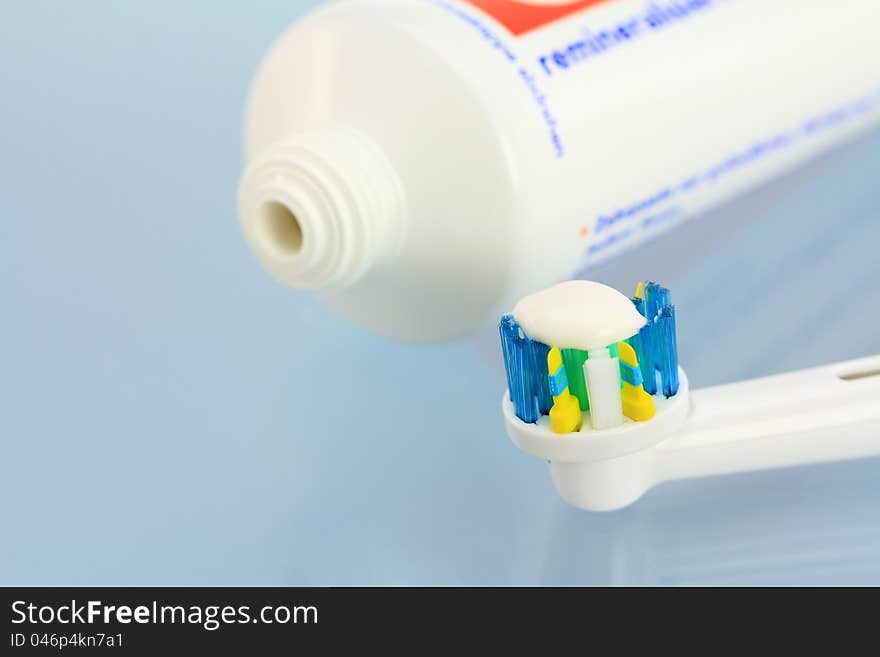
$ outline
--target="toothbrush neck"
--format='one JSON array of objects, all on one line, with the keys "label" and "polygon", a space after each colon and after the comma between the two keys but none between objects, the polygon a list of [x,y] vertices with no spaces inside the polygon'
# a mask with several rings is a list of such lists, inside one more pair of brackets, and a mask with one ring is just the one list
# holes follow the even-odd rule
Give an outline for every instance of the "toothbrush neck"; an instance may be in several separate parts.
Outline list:
[{"label": "toothbrush neck", "polygon": [[848,379],[848,373],[880,370],[880,356],[836,365],[700,390],[691,391],[692,412],[683,431],[657,446],[660,478],[666,480],[863,457],[880,453],[880,375]]}]

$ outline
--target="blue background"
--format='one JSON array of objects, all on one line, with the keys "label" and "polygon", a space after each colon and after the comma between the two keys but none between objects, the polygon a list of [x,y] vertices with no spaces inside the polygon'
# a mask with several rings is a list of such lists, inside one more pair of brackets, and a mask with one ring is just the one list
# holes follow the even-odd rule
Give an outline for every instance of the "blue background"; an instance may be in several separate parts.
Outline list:
[{"label": "blue background", "polygon": [[[241,113],[247,86],[266,47],[286,24],[314,2],[33,2],[5,3],[0,38],[0,493],[0,584],[423,584],[880,583],[880,461],[872,460],[662,485],[628,510],[606,516],[580,512],[559,501],[544,465],[516,450],[504,435],[498,409],[503,380],[493,328],[453,344],[430,348],[396,345],[361,333],[308,297],[273,283],[250,255],[236,225],[235,193],[241,166]],[[679,309],[682,358],[693,384],[701,386],[880,352],[880,222],[880,133],[875,132],[792,175],[670,235],[596,274],[596,278],[628,290],[640,273],[671,286]],[[426,372],[416,387],[400,387],[399,380]]]}]

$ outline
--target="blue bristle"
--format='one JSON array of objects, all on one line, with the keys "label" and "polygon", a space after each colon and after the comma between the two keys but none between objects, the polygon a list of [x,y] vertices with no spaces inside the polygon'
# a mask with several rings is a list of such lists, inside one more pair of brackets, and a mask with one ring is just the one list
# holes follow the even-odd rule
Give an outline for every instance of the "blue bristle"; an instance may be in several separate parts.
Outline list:
[{"label": "blue bristle", "polygon": [[531,378],[534,383],[535,391],[539,412],[543,415],[548,415],[553,405],[553,400],[550,389],[547,365],[550,347],[543,343],[529,339],[529,343],[531,348],[531,363],[532,373]]},{"label": "blue bristle", "polygon": [[649,282],[645,287],[645,315],[648,320],[652,321],[656,318],[663,307],[671,304],[671,295],[669,290],[654,282]]},{"label": "blue bristle", "polygon": [[508,386],[508,390],[513,390],[512,344],[514,337],[519,335],[519,328],[512,315],[506,314],[500,319],[499,329],[502,351]]},{"label": "blue bristle", "polygon": [[677,394],[679,389],[678,360],[675,313],[675,308],[671,305],[665,305],[660,310],[656,325],[657,338],[659,345],[659,366],[664,395],[668,398]]},{"label": "blue bristle", "polygon": [[515,408],[517,416],[526,423],[536,423],[539,416],[536,400],[536,393],[537,383],[534,379],[533,352],[529,341],[524,335],[512,315],[506,315],[502,318],[499,328],[507,375],[510,398]]},{"label": "blue bristle", "polygon": [[526,423],[536,423],[540,415],[538,411],[535,392],[536,387],[533,374],[532,357],[529,341],[523,337],[519,337],[514,342],[514,359],[516,363],[515,369],[519,374],[518,379],[515,383],[517,394],[514,402],[517,409],[517,416]]},{"label": "blue bristle", "polygon": [[656,372],[659,371],[663,394],[668,398],[677,394],[679,387],[677,346],[674,308],[671,304],[671,294],[668,289],[654,282],[648,282],[644,289],[644,304],[638,304],[639,299],[634,299],[637,309],[646,316],[648,323],[641,331],[634,342],[641,340],[641,351],[635,346],[644,381],[644,389],[651,395],[658,393]]},{"label": "blue bristle", "polygon": [[648,394],[653,395],[657,393],[655,356],[656,348],[656,334],[654,323],[649,321],[647,325],[642,328],[635,338],[637,345],[635,348],[643,379],[643,387]]},{"label": "blue bristle", "polygon": [[[641,374],[642,381],[645,391],[652,395],[656,393],[656,378],[654,375],[653,359],[650,340],[651,335],[650,322],[640,330],[640,332],[630,338],[628,342],[635,351]],[[644,316],[646,315],[646,308],[645,299],[640,297],[633,297],[632,301],[637,311]]]}]

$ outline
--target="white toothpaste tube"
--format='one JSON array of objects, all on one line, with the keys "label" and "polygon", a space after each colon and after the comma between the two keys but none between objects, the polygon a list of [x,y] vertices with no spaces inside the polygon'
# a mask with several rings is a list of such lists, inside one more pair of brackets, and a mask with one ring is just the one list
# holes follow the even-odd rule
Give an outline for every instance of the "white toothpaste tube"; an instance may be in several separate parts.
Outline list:
[{"label": "white toothpaste tube", "polygon": [[724,200],[774,177],[876,123],[880,115],[880,3],[867,0],[584,0],[573,2],[494,0],[347,0],[332,2],[295,24],[270,50],[253,85],[246,115],[246,169],[240,189],[240,219],[249,243],[262,264],[285,284],[317,292],[344,316],[376,332],[404,340],[436,340],[455,336],[495,317],[518,297],[561,279],[577,276]]}]

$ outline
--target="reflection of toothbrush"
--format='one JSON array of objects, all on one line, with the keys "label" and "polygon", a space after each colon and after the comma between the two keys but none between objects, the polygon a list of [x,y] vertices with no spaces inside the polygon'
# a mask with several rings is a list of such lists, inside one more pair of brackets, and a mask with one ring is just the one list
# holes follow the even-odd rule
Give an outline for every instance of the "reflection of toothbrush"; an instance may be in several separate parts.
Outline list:
[{"label": "reflection of toothbrush", "polygon": [[[588,510],[612,510],[631,504],[656,483],[685,478],[880,455],[880,356],[824,367],[690,392],[685,374],[675,365],[677,391],[669,396],[675,346],[662,342],[674,337],[674,310],[671,322],[661,323],[660,318],[671,314],[667,298],[661,308],[651,309],[643,329],[625,324],[625,295],[614,301],[607,287],[585,282],[572,282],[524,300],[508,321],[521,324],[520,337],[524,342],[577,340],[579,331],[599,335],[604,318],[612,331],[598,337],[609,342],[622,339],[613,330],[634,331],[624,344],[639,347],[639,338],[653,342],[639,354],[639,365],[645,377],[645,389],[654,389],[654,417],[641,422],[627,418],[617,427],[595,430],[585,410],[581,431],[561,435],[553,432],[546,417],[520,419],[517,408],[506,393],[502,405],[507,431],[512,441],[526,452],[548,461],[556,488],[567,502]],[[601,289],[596,307],[578,306],[593,299],[589,292]],[[515,392],[523,380],[507,378]],[[633,394],[624,382],[622,395]],[[553,344],[563,348],[575,345]]]}]

